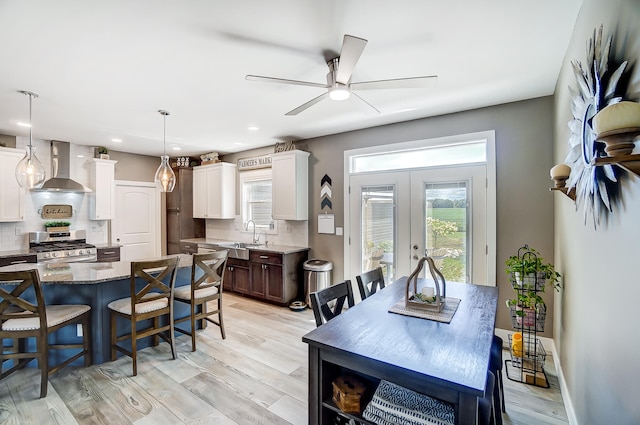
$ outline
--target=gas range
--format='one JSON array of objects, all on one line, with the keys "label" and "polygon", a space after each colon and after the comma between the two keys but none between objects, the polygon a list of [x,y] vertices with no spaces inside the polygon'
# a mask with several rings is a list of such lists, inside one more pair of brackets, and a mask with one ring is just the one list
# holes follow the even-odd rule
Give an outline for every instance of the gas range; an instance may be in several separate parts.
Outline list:
[{"label": "gas range", "polygon": [[72,262],[92,262],[97,260],[97,251],[96,246],[86,243],[86,230],[74,230],[76,231],[58,232],[29,232],[29,246],[32,251],[36,253],[37,263]]}]

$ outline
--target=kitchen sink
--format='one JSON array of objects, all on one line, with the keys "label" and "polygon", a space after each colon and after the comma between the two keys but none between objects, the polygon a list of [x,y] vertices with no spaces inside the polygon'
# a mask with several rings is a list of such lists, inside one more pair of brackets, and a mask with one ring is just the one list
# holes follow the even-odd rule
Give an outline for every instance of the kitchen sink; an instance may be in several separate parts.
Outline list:
[{"label": "kitchen sink", "polygon": [[229,259],[230,258],[249,260],[249,248],[256,247],[262,245],[258,243],[232,242],[219,242],[212,245],[213,250],[227,250]]},{"label": "kitchen sink", "polygon": [[225,248],[238,248],[243,249],[260,246],[262,244],[256,243],[234,242],[230,242],[226,243],[217,243],[218,246]]}]

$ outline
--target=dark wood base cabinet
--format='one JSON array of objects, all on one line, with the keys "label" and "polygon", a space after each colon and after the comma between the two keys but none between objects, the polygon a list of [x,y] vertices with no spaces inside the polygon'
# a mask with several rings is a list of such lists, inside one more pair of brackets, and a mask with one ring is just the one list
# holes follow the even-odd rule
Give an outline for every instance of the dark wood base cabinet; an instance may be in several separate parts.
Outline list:
[{"label": "dark wood base cabinet", "polygon": [[227,259],[227,270],[225,271],[224,282],[224,291],[231,291],[248,295],[250,292],[250,277],[249,262],[246,260],[232,258]]},{"label": "dark wood base cabinet", "polygon": [[229,258],[224,280],[224,289],[282,305],[287,305],[292,301],[304,295],[303,284],[303,265],[308,256],[308,250],[284,254],[267,251],[251,250],[249,260]]}]

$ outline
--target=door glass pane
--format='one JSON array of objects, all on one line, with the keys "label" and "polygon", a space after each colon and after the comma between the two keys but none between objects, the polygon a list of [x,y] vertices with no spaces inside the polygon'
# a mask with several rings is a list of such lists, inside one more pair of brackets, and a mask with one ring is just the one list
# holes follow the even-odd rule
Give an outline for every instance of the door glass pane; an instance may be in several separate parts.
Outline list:
[{"label": "door glass pane", "polygon": [[447,281],[469,282],[470,249],[469,212],[468,182],[464,181],[457,182],[437,183],[425,183],[425,220],[426,224],[425,243],[427,254],[433,258],[436,266],[443,274]]},{"label": "door glass pane", "polygon": [[387,282],[393,281],[393,276],[395,268],[394,262],[395,230],[395,188],[392,184],[383,186],[363,186],[361,194],[362,215],[361,220],[362,225],[361,234],[361,273],[381,266]]}]

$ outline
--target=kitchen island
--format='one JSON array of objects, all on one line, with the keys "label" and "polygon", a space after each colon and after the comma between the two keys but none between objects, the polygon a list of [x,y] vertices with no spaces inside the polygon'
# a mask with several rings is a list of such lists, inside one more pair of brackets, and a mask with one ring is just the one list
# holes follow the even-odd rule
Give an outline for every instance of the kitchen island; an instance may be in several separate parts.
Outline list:
[{"label": "kitchen island", "polygon": [[[90,305],[92,309],[91,319],[92,323],[92,343],[94,364],[99,364],[110,360],[110,327],[108,305],[113,300],[130,296],[130,281],[131,261],[118,261],[109,263],[74,263],[22,264],[0,267],[0,271],[15,271],[37,269],[41,279],[46,304],[83,304]],[[180,259],[176,279],[176,287],[190,284],[192,259],[191,255],[176,254]],[[76,343],[82,339],[76,335],[76,330],[69,327],[60,330],[54,337],[61,341]],[[179,303],[174,305],[175,318],[186,317],[189,313],[189,307],[185,304]],[[119,320],[119,334],[125,333],[128,324]],[[139,348],[148,347],[151,339],[138,341]],[[50,360],[58,364],[60,359],[55,357],[57,353],[50,353]],[[181,326],[189,326],[187,322]],[[0,287],[11,286],[7,284]]]}]

